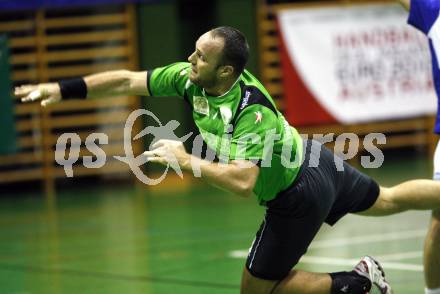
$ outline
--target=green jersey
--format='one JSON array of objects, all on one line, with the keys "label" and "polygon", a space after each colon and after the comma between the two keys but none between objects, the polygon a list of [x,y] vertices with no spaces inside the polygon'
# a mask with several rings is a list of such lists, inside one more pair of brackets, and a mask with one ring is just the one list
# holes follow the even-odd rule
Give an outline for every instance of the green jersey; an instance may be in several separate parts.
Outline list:
[{"label": "green jersey", "polygon": [[276,194],[286,189],[293,181],[298,173],[301,162],[303,148],[302,139],[296,130],[288,124],[284,117],[275,107],[273,100],[265,89],[255,77],[245,70],[228,92],[220,96],[209,96],[203,88],[192,83],[189,78],[191,68],[190,64],[181,62],[158,68],[148,72],[148,86],[151,96],[179,96],[185,99],[192,108],[192,116],[206,144],[215,151],[220,160],[228,161],[241,159],[256,162],[261,169],[253,191],[258,196],[258,201],[262,204],[275,198]]}]

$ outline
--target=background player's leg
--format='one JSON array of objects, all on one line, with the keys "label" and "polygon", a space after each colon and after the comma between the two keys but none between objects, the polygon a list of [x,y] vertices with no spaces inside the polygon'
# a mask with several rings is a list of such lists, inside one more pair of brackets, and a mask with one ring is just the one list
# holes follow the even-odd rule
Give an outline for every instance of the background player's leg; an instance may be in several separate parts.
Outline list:
[{"label": "background player's leg", "polygon": [[430,226],[425,240],[424,255],[425,281],[427,288],[432,289],[438,289],[438,292],[440,292],[440,210],[433,210]]},{"label": "background player's leg", "polygon": [[[435,293],[440,294],[440,209],[436,209],[438,210],[433,210],[431,220],[430,226],[425,240],[424,255],[424,266],[425,282],[427,290],[424,292],[429,293]],[[438,141],[434,156],[433,164],[434,168],[433,175],[433,179],[440,182],[440,141]]]},{"label": "background player's leg", "polygon": [[[436,209],[438,210],[433,210],[430,224],[427,236],[426,235],[424,250],[424,268],[425,280],[426,288],[425,293],[429,294],[434,293],[440,294],[440,224],[440,209]],[[440,179],[440,141],[438,141],[434,156],[433,164],[434,168],[433,175],[434,180],[439,181]]]},{"label": "background player's leg", "polygon": [[376,216],[388,215],[408,210],[433,210],[433,214],[427,236],[425,241],[424,254],[424,267],[426,286],[430,289],[435,289],[435,292],[426,291],[426,293],[433,293],[440,294],[440,182],[429,180],[412,180],[390,188],[381,187],[379,196],[372,207],[360,213],[361,215]]}]

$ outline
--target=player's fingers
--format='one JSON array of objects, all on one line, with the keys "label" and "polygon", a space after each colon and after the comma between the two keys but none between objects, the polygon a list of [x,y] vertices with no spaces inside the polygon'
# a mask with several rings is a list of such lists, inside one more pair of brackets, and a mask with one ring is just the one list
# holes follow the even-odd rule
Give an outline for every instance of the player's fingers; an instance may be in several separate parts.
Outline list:
[{"label": "player's fingers", "polygon": [[56,97],[51,97],[47,99],[43,99],[45,100],[41,101],[41,105],[44,107],[45,107],[51,104],[58,102],[60,99]]},{"label": "player's fingers", "polygon": [[17,94],[24,92],[28,92],[33,90],[37,88],[37,85],[31,84],[26,84],[24,85],[18,86],[14,88],[14,89]]},{"label": "player's fingers", "polygon": [[147,158],[151,158],[162,157],[164,155],[163,152],[164,154],[163,150],[154,149],[154,150],[145,151],[143,154],[143,155],[149,157]]},{"label": "player's fingers", "polygon": [[159,163],[160,163],[164,160],[162,158],[158,157],[150,157],[152,158],[148,158],[148,162]]},{"label": "player's fingers", "polygon": [[18,98],[20,98],[28,95],[33,91],[37,90],[39,88],[35,85],[22,85],[24,86],[16,87],[14,90],[14,96]]},{"label": "player's fingers", "polygon": [[153,144],[152,144],[151,148],[152,146],[152,149],[157,149],[166,145],[167,141],[168,140],[162,139],[159,140]]},{"label": "player's fingers", "polygon": [[151,162],[155,163],[166,164],[166,159],[158,154],[154,151],[145,151],[143,154],[146,158],[145,162]]},{"label": "player's fingers", "polygon": [[30,102],[35,101],[41,99],[42,99],[43,96],[40,90],[37,89],[31,92],[27,95],[26,96],[21,98],[21,101],[24,102]]},{"label": "player's fingers", "polygon": [[142,154],[148,158],[153,157],[155,157],[156,156],[154,152],[155,151],[146,151],[142,153]]}]

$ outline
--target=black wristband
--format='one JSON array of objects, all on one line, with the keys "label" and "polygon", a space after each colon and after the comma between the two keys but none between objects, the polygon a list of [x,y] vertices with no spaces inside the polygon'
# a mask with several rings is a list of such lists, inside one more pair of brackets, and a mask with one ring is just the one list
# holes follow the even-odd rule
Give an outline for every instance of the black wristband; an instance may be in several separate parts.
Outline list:
[{"label": "black wristband", "polygon": [[59,81],[58,83],[60,87],[61,96],[63,100],[76,99],[86,99],[87,95],[87,86],[83,78],[75,78],[71,79],[68,79]]}]

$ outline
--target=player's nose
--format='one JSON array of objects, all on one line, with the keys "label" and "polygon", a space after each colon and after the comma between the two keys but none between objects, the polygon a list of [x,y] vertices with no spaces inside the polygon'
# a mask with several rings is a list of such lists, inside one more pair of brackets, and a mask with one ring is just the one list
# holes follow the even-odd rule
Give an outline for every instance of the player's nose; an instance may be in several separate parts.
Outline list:
[{"label": "player's nose", "polygon": [[192,64],[194,65],[195,64],[194,61],[194,57],[195,53],[193,53],[188,57],[188,61]]}]

